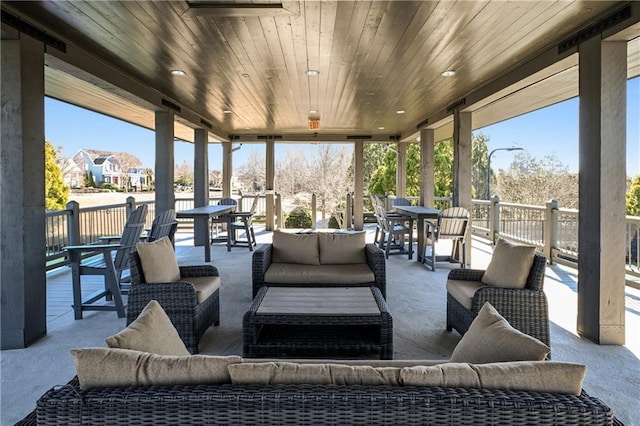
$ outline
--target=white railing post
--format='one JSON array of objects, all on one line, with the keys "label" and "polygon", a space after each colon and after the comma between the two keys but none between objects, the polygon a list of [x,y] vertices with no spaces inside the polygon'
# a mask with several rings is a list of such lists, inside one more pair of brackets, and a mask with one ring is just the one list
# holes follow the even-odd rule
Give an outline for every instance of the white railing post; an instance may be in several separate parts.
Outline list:
[{"label": "white railing post", "polygon": [[283,229],[284,227],[283,213],[282,208],[282,204],[281,195],[277,192],[275,196],[275,200],[276,228],[279,229]]},{"label": "white railing post", "polygon": [[547,258],[548,264],[553,264],[552,250],[557,246],[557,219],[558,201],[552,199],[546,203],[544,235],[544,254]]},{"label": "white railing post", "polygon": [[341,227],[344,229],[353,229],[353,223],[354,219],[353,214],[353,199],[351,193],[347,193],[346,198],[346,204],[345,213],[342,222],[343,222]]},{"label": "white railing post", "polygon": [[[316,194],[312,194],[311,205],[312,230],[317,228],[317,199]],[[324,212],[323,215],[324,217]]]},{"label": "white railing post", "polygon": [[499,226],[499,198],[497,195],[490,199],[489,208],[489,238],[493,246],[496,242],[496,237],[499,232],[500,227]]}]

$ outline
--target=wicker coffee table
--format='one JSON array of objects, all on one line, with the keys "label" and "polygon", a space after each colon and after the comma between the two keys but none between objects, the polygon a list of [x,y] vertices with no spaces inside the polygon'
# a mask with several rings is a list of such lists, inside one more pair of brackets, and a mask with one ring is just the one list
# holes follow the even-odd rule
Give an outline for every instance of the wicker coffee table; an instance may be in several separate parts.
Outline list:
[{"label": "wicker coffee table", "polygon": [[301,287],[262,287],[243,318],[243,357],[311,358],[343,357],[347,358],[378,357],[382,359],[393,359],[393,339],[392,318],[385,301],[377,287],[309,288]]}]

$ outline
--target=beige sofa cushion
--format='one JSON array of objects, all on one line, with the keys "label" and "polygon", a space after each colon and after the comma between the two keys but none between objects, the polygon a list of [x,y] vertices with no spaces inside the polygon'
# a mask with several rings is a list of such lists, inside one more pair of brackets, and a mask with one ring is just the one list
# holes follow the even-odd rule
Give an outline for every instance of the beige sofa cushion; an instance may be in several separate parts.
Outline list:
[{"label": "beige sofa cushion", "polygon": [[479,288],[487,286],[487,285],[479,281],[456,280],[448,279],[446,285],[446,290],[461,304],[468,310],[472,309],[473,298],[476,292]]},{"label": "beige sofa cushion", "polygon": [[242,362],[242,358],[238,356],[207,356],[203,355],[177,356],[164,356],[124,349],[96,348],[86,348],[84,349],[71,349],[81,389],[86,389],[100,387],[115,387],[169,385],[184,385],[207,384],[213,385],[230,383],[230,377],[228,371],[228,365]]},{"label": "beige sofa cushion", "polygon": [[536,339],[512,327],[497,311],[490,303],[486,302],[454,350],[450,362],[486,363],[516,361],[543,361],[550,351],[548,346]]},{"label": "beige sofa cushion", "polygon": [[267,270],[264,278],[266,284],[273,283],[306,284],[304,283],[317,284],[347,284],[370,283],[375,282],[375,276],[366,263],[343,265],[306,265],[286,263],[272,263]]},{"label": "beige sofa cushion", "polygon": [[279,263],[305,264],[310,265],[320,265],[318,238],[317,233],[305,234],[298,234],[275,231],[272,238],[272,262]]},{"label": "beige sofa cushion", "polygon": [[180,281],[180,272],[174,249],[169,238],[164,237],[149,243],[140,243],[136,244],[136,249],[139,255],[143,274],[147,283],[163,283]]},{"label": "beige sofa cushion", "polygon": [[474,365],[465,363],[454,363],[431,366],[404,367],[400,372],[400,381],[407,386],[427,386],[438,387],[492,389],[560,393],[565,394],[580,395],[583,381],[586,370],[586,366],[578,364],[546,361],[536,361],[532,362],[511,362]]},{"label": "beige sofa cushion", "polygon": [[220,289],[221,281],[219,276],[205,276],[201,277],[191,277],[182,279],[179,281],[185,281],[193,284],[196,291],[197,303],[200,304],[213,294],[216,290]]},{"label": "beige sofa cushion", "polygon": [[535,247],[516,244],[511,243],[500,238],[497,243],[490,262],[481,280],[484,284],[491,285],[498,287],[519,288],[525,288],[527,279],[533,263],[535,254]]},{"label": "beige sofa cushion", "polygon": [[115,348],[128,349],[162,355],[185,356],[190,354],[180,337],[172,322],[159,303],[155,300],[151,300],[143,309],[137,318],[123,330],[116,334],[107,338],[105,343],[111,348]]},{"label": "beige sofa cushion", "polygon": [[330,233],[322,232],[318,234],[319,242],[320,264],[351,264],[366,263],[365,242],[365,232],[347,233]]},{"label": "beige sofa cushion", "polygon": [[396,386],[400,385],[399,376],[401,368],[387,367],[375,367],[363,365],[358,366],[338,364],[302,364],[287,362],[272,362],[246,363],[230,365],[229,372],[233,384],[308,384],[331,385],[389,385]]}]

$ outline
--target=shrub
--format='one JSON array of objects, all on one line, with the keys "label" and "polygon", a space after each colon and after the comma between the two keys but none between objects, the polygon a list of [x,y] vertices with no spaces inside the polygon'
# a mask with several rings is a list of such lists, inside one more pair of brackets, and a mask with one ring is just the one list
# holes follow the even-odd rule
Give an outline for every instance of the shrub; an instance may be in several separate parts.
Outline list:
[{"label": "shrub", "polygon": [[332,214],[328,222],[328,228],[333,229],[340,229],[340,227],[337,219],[334,214]]},{"label": "shrub", "polygon": [[312,224],[311,211],[303,207],[296,207],[288,214],[285,220],[285,228],[311,228]]}]

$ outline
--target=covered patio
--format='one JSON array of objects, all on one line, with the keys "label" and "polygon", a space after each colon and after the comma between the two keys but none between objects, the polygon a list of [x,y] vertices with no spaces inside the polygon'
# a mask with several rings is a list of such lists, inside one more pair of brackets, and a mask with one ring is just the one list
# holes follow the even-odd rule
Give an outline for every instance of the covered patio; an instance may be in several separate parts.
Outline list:
[{"label": "covered patio", "polygon": [[[2,352],[2,424],[13,424],[32,410],[38,397],[52,386],[64,384],[76,373],[69,348],[105,346],[104,339],[125,327],[125,319],[118,319],[115,312],[88,312],[80,322],[73,319],[69,268],[51,271],[47,277],[48,335],[26,349]],[[620,420],[629,425],[638,424],[640,412],[637,402],[638,380],[640,376],[640,340],[629,337],[625,346],[602,346],[578,337],[575,324],[577,279],[575,269],[555,265],[547,267],[545,288],[549,301],[551,328],[552,360],[584,363],[588,368],[583,388],[590,394],[603,400]],[[460,338],[456,332],[449,333],[445,329],[446,295],[445,285],[447,273],[457,264],[440,263],[434,273],[423,265],[404,256],[391,256],[387,263],[388,304],[394,320],[394,359],[448,359]],[[212,247],[212,264],[219,268],[222,280],[221,297],[221,323],[219,327],[212,327],[205,333],[200,344],[200,353],[224,355],[242,354],[241,336],[242,316],[251,303],[251,251],[238,247],[227,253],[224,243]],[[203,261],[202,247],[193,247],[192,232],[178,232],[176,250],[180,264],[197,264]],[[626,293],[627,307],[625,312],[628,334],[640,328],[640,291],[627,287]],[[472,242],[473,258],[472,268],[484,268],[488,263],[492,249],[485,241],[474,238]],[[261,227],[256,229],[259,243],[270,242],[272,234]],[[97,287],[103,286],[100,277],[85,277]],[[373,241],[373,230],[367,225],[367,241]]]}]

